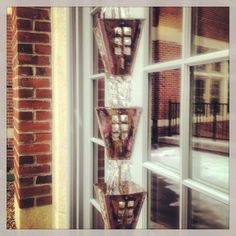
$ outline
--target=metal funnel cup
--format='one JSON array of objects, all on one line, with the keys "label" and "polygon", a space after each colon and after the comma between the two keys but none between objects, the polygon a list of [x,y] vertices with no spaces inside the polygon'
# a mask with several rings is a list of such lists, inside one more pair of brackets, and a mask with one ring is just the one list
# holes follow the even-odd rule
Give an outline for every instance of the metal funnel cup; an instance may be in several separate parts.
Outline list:
[{"label": "metal funnel cup", "polygon": [[133,66],[139,41],[140,41],[142,27],[143,25],[143,20],[139,19],[98,19],[94,28],[94,33],[95,37],[98,47],[104,66],[106,72],[113,75],[131,75]]},{"label": "metal funnel cup", "polygon": [[105,144],[105,148],[108,158],[112,160],[127,160],[131,158],[132,150],[135,139],[136,132],[138,124],[142,109],[140,108],[119,108],[97,107],[96,112],[100,132]]}]

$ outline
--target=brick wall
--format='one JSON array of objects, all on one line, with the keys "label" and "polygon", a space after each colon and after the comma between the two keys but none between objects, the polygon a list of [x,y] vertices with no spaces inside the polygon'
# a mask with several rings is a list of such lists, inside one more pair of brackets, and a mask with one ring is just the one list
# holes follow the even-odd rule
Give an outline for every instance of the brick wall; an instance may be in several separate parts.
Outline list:
[{"label": "brick wall", "polygon": [[[9,130],[13,128],[13,102],[12,98],[13,94],[12,85],[12,50],[11,46],[12,34],[12,29],[11,14],[7,15],[7,129]],[[8,170],[12,169],[13,165],[13,139],[9,137],[7,139],[7,168]]]},{"label": "brick wall", "polygon": [[197,23],[196,21],[197,28],[195,33],[200,36],[201,36],[222,41],[229,42],[229,8],[227,7],[218,7],[220,8],[212,7],[198,7],[197,10]]},{"label": "brick wall", "polygon": [[51,35],[50,8],[30,8],[18,7],[13,9],[12,14],[13,36],[12,44],[13,54],[13,81],[14,133],[14,163],[15,185],[15,192],[20,208],[24,208],[52,204],[52,195],[51,154],[51,114],[51,50],[50,39]]}]

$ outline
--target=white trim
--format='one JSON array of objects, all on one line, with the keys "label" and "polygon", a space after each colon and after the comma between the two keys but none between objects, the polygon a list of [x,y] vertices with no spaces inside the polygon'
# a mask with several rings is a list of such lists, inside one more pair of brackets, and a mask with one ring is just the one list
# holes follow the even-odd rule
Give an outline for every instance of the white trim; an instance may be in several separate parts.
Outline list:
[{"label": "white trim", "polygon": [[[147,124],[149,123],[149,85],[148,74],[144,72],[143,73],[143,82],[142,91],[143,95],[142,108],[143,109],[142,116],[142,162],[144,162],[148,161],[149,146],[149,140],[144,137],[148,137],[149,129]],[[143,39],[144,44],[139,46],[143,48],[143,66],[147,66],[146,65],[149,61],[149,43],[145,43],[150,41],[149,40],[149,12],[150,14],[149,8],[145,8],[144,11],[144,17],[145,19],[143,27],[143,32],[142,32],[144,40]],[[145,229],[147,228],[148,214],[149,210],[148,209],[148,196],[147,194],[147,198],[144,202],[140,217],[142,218],[142,228]],[[148,174],[147,170],[142,168],[143,169],[142,176],[143,174],[142,186],[148,193]]]},{"label": "white trim", "polygon": [[93,143],[104,147],[105,145],[103,140],[98,138],[93,137],[89,139],[92,141],[90,142],[94,142]]},{"label": "white trim", "polygon": [[101,214],[101,209],[100,205],[97,200],[93,198],[93,199],[90,200],[90,201],[93,207],[94,206]]},{"label": "white trim", "polygon": [[92,68],[92,60],[93,56],[92,47],[93,49],[92,41],[93,43],[92,36],[92,21],[90,13],[90,7],[84,7],[83,10],[83,61],[87,61],[89,63],[84,63],[83,72],[83,97],[86,98],[83,102],[83,110],[84,108],[83,115],[84,124],[83,131],[83,138],[84,142],[83,145],[83,149],[86,153],[84,151],[84,161],[83,165],[84,171],[83,178],[84,176],[83,187],[84,185],[83,192],[83,228],[88,229],[92,228],[92,207],[90,201],[93,195],[93,174],[92,170],[93,162],[93,147],[92,143],[90,139],[93,133],[93,114],[92,110],[93,106],[93,96],[92,81],[89,79],[91,75]]},{"label": "white trim", "polygon": [[180,175],[176,173],[171,170],[170,170],[165,167],[163,167],[163,165],[157,162],[154,163],[150,162],[144,162],[143,165],[143,167],[150,171],[152,171],[152,172],[163,176],[176,182],[180,182],[181,178],[180,180]]},{"label": "white trim", "polygon": [[229,60],[229,50],[227,49],[225,50],[219,51],[210,53],[193,56],[186,59],[184,63],[190,66],[205,64],[213,63],[215,62],[219,62],[227,60]]},{"label": "white trim", "polygon": [[105,73],[101,73],[97,74],[94,74],[90,76],[90,79],[95,80],[104,79],[106,75]]},{"label": "white trim", "polygon": [[[190,82],[189,68],[186,64],[185,66],[184,61],[181,67],[181,75],[180,98],[180,173],[181,181],[189,177],[189,158],[190,148],[189,144],[190,136]],[[185,58],[190,55],[191,33],[191,8],[185,7],[183,10],[183,24],[182,47],[182,57]],[[187,229],[187,222],[188,198],[187,189],[180,183],[180,194],[179,221],[179,225],[180,229]]]},{"label": "white trim", "polygon": [[227,193],[223,193],[223,192],[213,188],[209,187],[206,185],[195,181],[191,179],[187,179],[183,181],[183,184],[189,188],[204,194],[212,198],[225,204],[229,204],[229,195]]},{"label": "white trim", "polygon": [[182,63],[182,59],[178,59],[176,60],[170,61],[158,63],[148,65],[144,67],[144,72],[149,73],[157,72],[166,70],[177,69],[181,67]]}]

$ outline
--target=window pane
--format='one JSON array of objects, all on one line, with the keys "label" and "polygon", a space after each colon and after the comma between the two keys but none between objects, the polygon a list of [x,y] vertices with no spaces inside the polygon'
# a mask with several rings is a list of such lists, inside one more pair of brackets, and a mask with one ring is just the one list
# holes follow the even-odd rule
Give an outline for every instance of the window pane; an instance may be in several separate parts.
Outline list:
[{"label": "window pane", "polygon": [[151,37],[150,35],[151,44],[150,42],[151,48],[150,47],[151,56],[151,63],[161,62],[169,60],[177,59],[181,57],[181,52],[182,44],[181,46],[182,34],[182,7],[155,7],[151,9],[151,21],[150,25],[151,29],[150,28]]},{"label": "window pane", "polygon": [[[94,35],[93,36],[93,74],[101,73],[104,72],[104,68],[103,65],[99,51],[97,47],[97,45]],[[96,20],[100,17],[100,11],[98,11],[93,17],[93,26],[97,25],[96,24]]]},{"label": "window pane", "polygon": [[[104,182],[104,178],[105,168],[104,169],[105,161],[105,151],[103,146],[97,144],[93,144],[93,184],[100,183]],[[96,198],[95,193],[93,190],[93,197]]]},{"label": "window pane", "polygon": [[93,208],[93,229],[104,229],[104,225],[102,217],[100,212],[94,207]]},{"label": "window pane", "polygon": [[150,172],[149,193],[150,198],[149,209],[149,216],[150,216],[148,224],[149,229],[179,229],[179,185],[176,183],[168,179]]},{"label": "window pane", "polygon": [[229,48],[229,7],[193,7],[192,10],[192,55],[207,53],[221,50]]},{"label": "window pane", "polygon": [[101,138],[100,132],[98,127],[97,116],[96,118],[95,108],[98,107],[102,106],[103,107],[105,106],[104,99],[105,95],[105,91],[104,86],[105,86],[104,81],[104,79],[100,79],[98,80],[94,80],[93,83],[93,88],[94,104],[94,108],[93,112],[94,112],[93,118],[94,126],[94,132],[93,136],[97,138]]},{"label": "window pane", "polygon": [[189,213],[189,217],[188,228],[193,229],[228,229],[229,227],[229,206],[205,195],[196,191],[192,190],[189,190],[189,198],[190,202]]},{"label": "window pane", "polygon": [[[218,63],[204,65],[205,69],[200,71],[199,66],[191,67],[192,87],[193,88],[192,95],[192,172],[192,178],[210,185],[216,186],[222,190],[227,191],[229,183],[229,90],[228,61]],[[216,68],[221,68],[217,72]]]},{"label": "window pane", "polygon": [[180,124],[180,92],[181,74],[179,69],[174,69],[176,70],[171,70],[155,73],[150,74],[150,122],[151,144],[151,161],[161,163],[167,166],[178,170],[179,168],[180,153],[179,146]]}]

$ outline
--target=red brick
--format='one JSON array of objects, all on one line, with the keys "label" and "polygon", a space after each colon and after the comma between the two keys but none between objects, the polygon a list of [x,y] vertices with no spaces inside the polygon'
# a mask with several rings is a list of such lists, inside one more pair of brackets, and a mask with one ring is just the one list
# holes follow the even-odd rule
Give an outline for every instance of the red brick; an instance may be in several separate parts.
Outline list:
[{"label": "red brick", "polygon": [[49,194],[51,193],[51,186],[47,185],[46,186],[30,187],[29,188],[19,189],[19,194],[21,197],[22,198],[26,198],[40,195]]},{"label": "red brick", "polygon": [[51,47],[50,45],[46,45],[36,44],[35,47],[35,53],[39,54],[50,55],[51,55]]},{"label": "red brick", "polygon": [[50,32],[51,30],[51,24],[48,22],[40,22],[36,21],[35,24],[35,30],[37,31],[41,31]]},{"label": "red brick", "polygon": [[14,135],[18,142],[31,143],[35,142],[34,141],[34,135],[32,134],[18,134],[15,130]]},{"label": "red brick", "polygon": [[26,120],[28,121],[33,120],[33,114],[30,110],[29,112],[23,111],[17,112],[19,111],[14,110],[14,117],[19,120]]},{"label": "red brick", "polygon": [[49,141],[53,138],[52,137],[51,133],[39,133],[41,134],[36,134],[36,140],[34,141],[38,142]]},{"label": "red brick", "polygon": [[50,155],[38,155],[36,156],[37,160],[37,163],[40,164],[47,163],[51,162],[52,158],[52,156]]},{"label": "red brick", "polygon": [[18,56],[19,64],[22,65],[48,65],[50,64],[49,57],[47,56],[33,56],[25,54],[21,54]]},{"label": "red brick", "polygon": [[32,156],[19,156],[18,159],[19,165],[32,164],[34,163],[34,157]]},{"label": "red brick", "polygon": [[20,67],[22,66],[18,67],[17,74],[21,76],[29,76],[33,75],[33,71],[32,67]]},{"label": "red brick", "polygon": [[40,131],[46,131],[50,130],[51,126],[50,123],[46,122],[17,122],[16,127],[19,131],[23,132],[27,132],[31,131],[29,132]]},{"label": "red brick", "polygon": [[51,149],[49,144],[21,144],[16,148],[18,148],[18,152],[23,155],[24,154],[31,154],[42,153],[49,152]]},{"label": "red brick", "polygon": [[20,30],[32,30],[32,22],[31,20],[17,19],[17,29]]},{"label": "red brick", "polygon": [[17,47],[18,47],[18,51],[19,53],[32,54],[33,53],[33,49],[32,44],[18,44]]},{"label": "red brick", "polygon": [[41,43],[49,43],[49,35],[41,33],[37,33],[21,32],[17,32],[17,40],[20,42],[24,42]]},{"label": "red brick", "polygon": [[50,85],[50,80],[46,79],[42,79],[34,78],[35,79],[29,78],[23,78],[21,79],[15,80],[14,83],[16,83],[16,86],[27,87],[37,87],[35,88],[40,87],[41,88],[45,87],[49,87]]},{"label": "red brick", "polygon": [[51,76],[51,68],[47,67],[36,67],[36,76],[48,76],[46,77]]},{"label": "red brick", "polygon": [[32,186],[34,182],[34,181],[33,177],[28,177],[24,178],[19,178],[19,183],[20,187]]},{"label": "red brick", "polygon": [[44,196],[46,197],[41,197],[36,199],[36,205],[39,206],[48,205],[52,204],[52,196]]},{"label": "red brick", "polygon": [[16,16],[19,17],[31,19],[35,19],[48,20],[50,19],[49,11],[47,10],[40,9],[36,8],[24,7],[16,7]]},{"label": "red brick", "polygon": [[39,98],[51,98],[52,96],[52,91],[49,89],[37,89],[36,92],[36,97]]},{"label": "red brick", "polygon": [[38,176],[36,179],[36,184],[42,184],[51,183],[52,181],[52,176],[51,175],[47,175],[45,176]]},{"label": "red brick", "polygon": [[26,199],[20,199],[18,200],[19,208],[24,209],[25,208],[29,208],[34,206],[34,198],[28,198]]},{"label": "red brick", "polygon": [[48,120],[52,118],[52,115],[50,111],[37,111],[36,114],[36,119],[39,120]]},{"label": "red brick", "polygon": [[25,166],[19,167],[19,175],[24,176],[26,176],[36,174],[49,173],[51,169],[50,166],[51,165],[41,165],[39,166]]},{"label": "red brick", "polygon": [[14,89],[13,91],[13,95],[14,97],[25,98],[32,98],[33,96],[33,89]]},{"label": "red brick", "polygon": [[39,109],[37,110],[46,109],[50,109],[51,105],[50,101],[42,101],[28,100],[30,101],[26,100],[21,100],[23,101],[18,101],[18,105],[20,109],[31,109],[35,110]]}]

